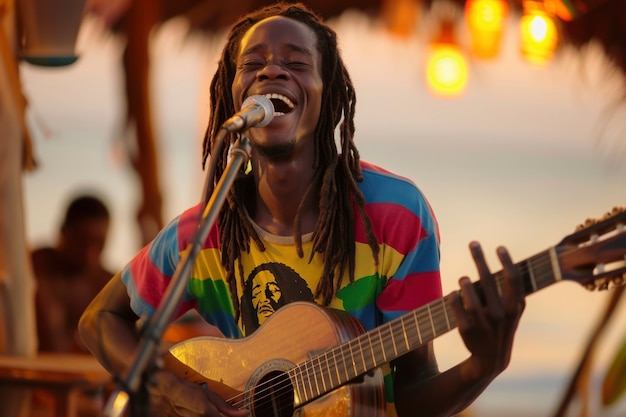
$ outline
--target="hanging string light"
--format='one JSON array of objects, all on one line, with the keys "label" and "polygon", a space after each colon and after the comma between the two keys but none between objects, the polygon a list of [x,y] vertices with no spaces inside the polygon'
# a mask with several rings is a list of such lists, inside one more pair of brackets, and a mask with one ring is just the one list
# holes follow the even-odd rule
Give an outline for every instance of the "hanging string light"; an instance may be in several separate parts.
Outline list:
[{"label": "hanging string light", "polygon": [[438,97],[450,98],[457,97],[463,94],[466,88],[469,70],[466,57],[459,45],[456,35],[456,7],[448,3],[445,9],[438,13],[434,13],[438,26],[437,32],[428,48],[426,75],[427,86],[432,94]]},{"label": "hanging string light", "polygon": [[546,9],[561,19],[565,21],[570,21],[579,14],[572,0],[544,0],[544,2]]},{"label": "hanging string light", "polygon": [[520,21],[521,43],[521,50],[522,54],[530,63],[542,65],[548,62],[552,57],[558,42],[558,33],[556,25],[552,15],[547,12],[542,2],[534,0],[524,0],[523,5],[523,14]]},{"label": "hanging string light", "polygon": [[417,24],[421,10],[421,0],[383,0],[382,13],[383,19],[388,30],[393,34],[402,37],[408,37],[416,30]]},{"label": "hanging string light", "polygon": [[472,40],[472,52],[474,56],[483,59],[491,59],[497,56],[499,52],[502,35],[509,8],[508,3],[504,0],[468,0],[465,5],[465,12],[466,22],[469,29]]}]

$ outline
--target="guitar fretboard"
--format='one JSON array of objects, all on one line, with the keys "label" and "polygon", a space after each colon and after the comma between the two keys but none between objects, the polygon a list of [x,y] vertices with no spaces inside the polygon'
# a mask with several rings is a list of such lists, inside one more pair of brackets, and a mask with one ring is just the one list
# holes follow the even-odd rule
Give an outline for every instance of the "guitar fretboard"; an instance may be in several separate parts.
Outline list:
[{"label": "guitar fretboard", "polygon": [[[293,384],[295,394],[301,405],[319,397],[378,367],[422,346],[453,329],[457,326],[450,302],[452,295],[450,294],[365,333],[354,339],[313,357],[287,372]],[[561,279],[558,263],[555,259],[555,248],[544,251],[515,265],[522,276],[520,284],[523,288],[523,292],[527,295],[553,284]],[[498,289],[504,276],[501,271],[495,274]],[[480,282],[474,282],[477,292],[482,296]]]}]

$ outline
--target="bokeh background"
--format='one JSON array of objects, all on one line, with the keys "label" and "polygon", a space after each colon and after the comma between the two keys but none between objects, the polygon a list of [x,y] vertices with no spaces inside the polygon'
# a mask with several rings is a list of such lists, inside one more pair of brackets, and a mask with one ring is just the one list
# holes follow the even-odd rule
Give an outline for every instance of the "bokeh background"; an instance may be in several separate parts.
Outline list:
[{"label": "bokeh background", "polygon": [[[442,268],[445,292],[453,291],[461,275],[476,276],[467,246],[472,239],[482,242],[493,269],[500,269],[494,253],[498,244],[507,246],[515,260],[522,260],[556,244],[587,218],[597,218],[615,206],[626,204],[626,106],[620,101],[625,81],[596,44],[583,49],[562,48],[541,65],[530,63],[520,52],[519,16],[509,14],[506,18],[499,53],[495,59],[483,60],[467,55],[468,81],[460,94],[443,98],[433,93],[426,83],[426,64],[434,26],[425,14],[418,15],[416,31],[398,37],[378,20],[356,9],[331,19],[357,91],[357,142],[363,158],[412,179],[427,196],[437,216],[441,232]],[[106,249],[106,265],[117,270],[142,246],[135,215],[140,196],[138,179],[128,164],[128,148],[121,62],[123,40],[104,29],[100,21],[87,18],[82,25],[77,45],[79,60],[69,67],[47,68],[22,63],[20,68],[39,169],[24,175],[27,238],[33,245],[52,242],[68,199],[81,190],[97,191],[109,203],[113,216],[111,236]],[[173,19],[153,32],[151,42],[153,109],[165,222],[199,200],[204,176],[201,166],[201,143],[209,107],[208,86],[224,41],[224,33],[190,34],[185,20]],[[563,394],[593,326],[607,303],[609,292],[591,292],[566,281],[531,295],[516,339],[512,364],[474,405],[477,415],[552,415]],[[599,381],[625,335],[626,306],[622,305],[615,313],[594,363],[594,380]],[[463,343],[454,332],[435,341],[442,368],[465,358]],[[593,403],[594,416],[624,416],[625,400],[605,411]],[[463,21],[456,28],[461,45],[466,42],[467,28]]]}]

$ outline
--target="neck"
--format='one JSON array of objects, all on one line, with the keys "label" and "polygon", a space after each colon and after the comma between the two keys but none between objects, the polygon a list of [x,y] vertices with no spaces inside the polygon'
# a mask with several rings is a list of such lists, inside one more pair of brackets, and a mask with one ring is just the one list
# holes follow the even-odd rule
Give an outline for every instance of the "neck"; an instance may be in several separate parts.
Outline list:
[{"label": "neck", "polygon": [[[314,177],[314,171],[312,167],[312,162],[295,160],[272,162],[262,159],[253,165],[257,192],[256,209],[251,215],[255,222],[263,229],[273,234],[285,236],[294,235],[294,222],[300,208],[301,213],[301,233],[307,233],[314,231],[319,211],[316,202],[318,198],[312,198],[301,207],[300,206]],[[320,191],[316,190],[313,192],[317,195]]]}]

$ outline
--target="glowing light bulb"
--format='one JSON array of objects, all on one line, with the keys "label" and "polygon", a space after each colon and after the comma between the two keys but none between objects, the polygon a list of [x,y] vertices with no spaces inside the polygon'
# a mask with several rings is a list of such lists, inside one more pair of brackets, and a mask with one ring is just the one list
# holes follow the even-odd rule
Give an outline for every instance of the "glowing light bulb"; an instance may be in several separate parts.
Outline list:
[{"label": "glowing light bulb", "polygon": [[457,96],[463,93],[466,87],[468,76],[468,68],[466,59],[464,55],[460,50],[458,46],[451,44],[440,44],[436,43],[431,45],[431,51],[427,66],[427,84],[432,93],[438,96],[449,97]]},{"label": "glowing light bulb", "polygon": [[558,42],[558,33],[557,28],[552,16],[534,2],[526,2],[523,15],[520,21],[521,39],[521,48],[523,56],[530,62],[534,64],[544,64],[552,57]]}]

